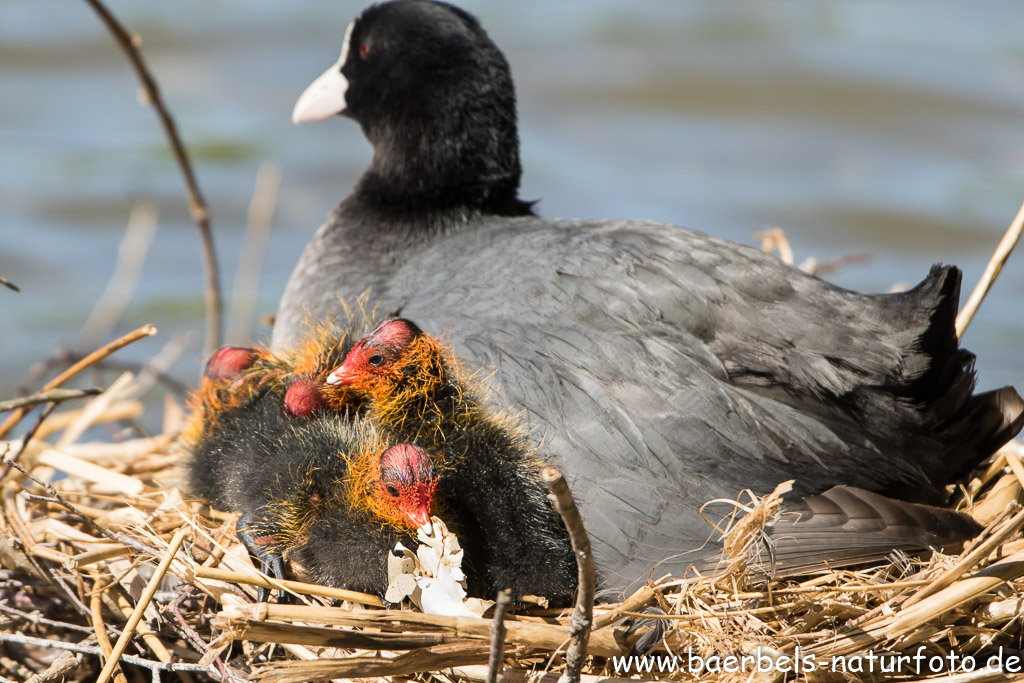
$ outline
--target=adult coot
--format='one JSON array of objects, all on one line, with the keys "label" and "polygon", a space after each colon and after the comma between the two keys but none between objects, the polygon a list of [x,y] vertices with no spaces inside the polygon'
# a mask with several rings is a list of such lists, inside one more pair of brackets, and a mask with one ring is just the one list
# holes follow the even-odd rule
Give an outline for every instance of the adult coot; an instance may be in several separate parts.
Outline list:
[{"label": "adult coot", "polygon": [[597,550],[621,571],[609,584],[631,582],[657,562],[696,542],[683,513],[714,497],[733,497],[746,486],[762,494],[793,477],[802,496],[843,484],[917,501],[941,500],[945,486],[1020,430],[1024,404],[1012,388],[973,396],[973,355],[959,348],[953,327],[961,275],[955,267],[934,267],[922,283],[904,294],[868,295],[840,289],[749,248],[682,228],[649,222],[540,220],[517,195],[520,176],[514,90],[505,58],[470,14],[444,3],[403,0],[372,6],[349,25],[338,61],[303,93],[295,107],[295,122],[342,114],[356,119],[374,148],[374,159],[350,195],[335,208],[302,255],[282,298],[272,341],[278,347],[299,337],[306,314],[323,315],[368,289],[381,310],[402,314],[436,336],[451,329],[453,349],[473,366],[492,372],[490,383],[503,404],[523,411],[545,453],[557,453],[582,503]]},{"label": "adult coot", "polygon": [[[327,378],[330,385],[348,387],[370,408],[366,416],[393,439],[413,440],[432,451],[444,472],[438,492],[446,499],[445,518],[461,532],[469,563],[482,571],[487,587],[492,591],[510,587],[516,597],[530,592],[566,602],[575,592],[575,564],[568,535],[548,501],[539,479],[539,465],[514,417],[489,409],[481,403],[481,391],[446,347],[406,319],[393,319],[382,322],[370,335],[355,344],[342,365]],[[901,502],[849,486],[837,486],[810,497],[786,500],[779,517],[766,525],[771,551],[756,541],[740,558],[782,575],[830,565],[858,564],[884,557],[896,549],[912,553],[961,541],[976,534],[980,527],[969,517],[950,510]],[[686,542],[640,560],[607,552],[608,536],[600,536],[595,559],[600,583],[607,587],[621,587],[628,575],[655,567],[681,575],[691,564],[710,571],[726,564],[722,548],[698,514],[696,496],[690,496],[693,508],[681,508],[671,526]],[[606,504],[583,480],[576,490],[587,520]],[[556,451],[545,455],[558,466],[567,466]]]}]

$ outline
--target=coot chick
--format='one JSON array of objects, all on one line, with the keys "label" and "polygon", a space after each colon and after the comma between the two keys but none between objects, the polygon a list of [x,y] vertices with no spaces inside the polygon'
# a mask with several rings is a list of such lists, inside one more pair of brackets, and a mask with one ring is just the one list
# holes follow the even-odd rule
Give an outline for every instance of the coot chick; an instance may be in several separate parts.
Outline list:
[{"label": "coot chick", "polygon": [[226,346],[219,349],[210,357],[205,367],[203,376],[212,380],[219,380],[237,377],[255,365],[264,354],[260,349],[245,347]]},{"label": "coot chick", "polygon": [[473,383],[451,359],[450,353],[436,340],[405,319],[383,321],[369,336],[356,342],[343,363],[326,380],[332,386],[347,388],[368,406],[367,418],[393,439],[416,442],[435,455],[435,463],[442,473],[439,495],[444,501],[447,522],[457,530],[470,569],[481,575],[483,595],[492,597],[498,590],[511,589],[514,599],[529,594],[546,596],[558,602],[567,602],[576,590],[576,565],[568,535],[548,499],[539,477],[541,463],[532,454],[527,437],[513,417],[479,403]]},{"label": "coot chick", "polygon": [[[199,388],[189,398],[189,421],[185,429],[184,442],[193,447],[222,422],[240,412],[263,410],[255,405],[264,402],[278,406],[280,421],[301,420],[326,412],[342,414],[359,410],[352,393],[325,384],[326,375],[343,360],[351,347],[353,338],[350,332],[357,334],[360,329],[369,329],[368,320],[347,314],[343,324],[328,322],[313,326],[299,343],[292,347],[273,351],[267,348],[226,346],[215,352],[207,362]],[[272,409],[263,416],[268,420],[273,414]]]},{"label": "coot chick", "polygon": [[[330,384],[348,386],[370,404],[369,418],[396,438],[409,439],[446,451],[445,473],[440,492],[450,502],[447,508],[452,521],[461,525],[466,516],[474,520],[482,537],[501,540],[485,559],[489,575],[498,580],[515,577],[519,584],[508,584],[560,600],[572,595],[574,577],[566,575],[568,537],[544,499],[535,458],[510,417],[493,413],[450,351],[407,319],[393,319],[382,322],[369,336],[356,342],[342,365],[327,378]],[[820,494],[786,499],[782,514],[767,527],[773,550],[752,558],[779,576],[816,568],[857,564],[884,557],[896,549],[913,552],[966,540],[981,529],[970,518],[953,511],[902,502],[849,486],[831,486],[824,468],[806,471]],[[691,565],[710,570],[722,561],[720,545],[707,542],[709,527],[699,519],[698,506],[711,497],[706,489],[678,485],[690,464],[682,459],[663,466],[673,476],[649,479],[641,492],[620,491],[617,498],[607,497],[607,486],[591,474],[597,462],[568,462],[555,450],[545,450],[544,457],[565,469],[593,542],[599,579],[605,588],[620,588],[656,568],[680,575]],[[611,525],[591,522],[613,516],[624,504],[635,507],[643,504],[642,495],[667,511],[658,524],[645,531],[666,541],[639,559],[634,551],[641,546]],[[542,566],[524,550],[532,545],[554,553],[562,562]],[[605,461],[605,479],[630,474],[627,463]],[[514,511],[525,508],[533,516],[549,516],[547,524],[521,522]],[[789,476],[786,462],[776,462],[770,474],[776,482]],[[514,538],[514,552],[500,552]],[[479,560],[467,550],[469,560]]]},{"label": "coot chick", "polygon": [[[346,326],[319,324],[299,345],[276,353],[264,348],[223,347],[209,359],[199,390],[193,393],[185,443],[193,455],[189,463],[190,491],[211,501],[218,508],[244,513],[238,523],[239,538],[275,577],[284,575],[282,552],[303,565],[313,578],[332,585],[384,593],[386,553],[399,537],[414,542],[408,530],[427,522],[434,482],[432,466],[419,448],[380,441],[372,427],[357,419],[358,404],[351,391],[324,383],[328,372],[342,362],[353,342],[346,329],[358,330],[364,323],[349,315]],[[402,481],[420,490],[403,490]],[[397,499],[391,490],[397,486],[401,494]]]},{"label": "coot chick", "polygon": [[[237,523],[238,537],[270,575],[284,579],[286,559],[302,567],[312,580],[327,585],[383,595],[387,586],[387,555],[398,541],[415,544],[415,528],[428,524],[436,481],[431,461],[421,448],[404,442],[388,447],[369,423],[325,412],[300,421],[282,422],[272,401],[258,403],[259,409],[237,412],[203,437],[194,449],[189,471],[193,491],[208,498],[217,509],[243,513]],[[259,600],[266,600],[267,591],[260,591]]]},{"label": "coot chick", "polygon": [[[344,387],[333,387],[324,383],[328,373],[345,358],[354,341],[346,329],[358,330],[369,325],[349,315],[343,327],[327,322],[312,328],[299,344],[286,349],[224,347],[213,354],[207,364],[199,388],[189,397],[189,418],[183,437],[185,450],[202,453],[202,457],[191,460],[189,473],[192,493],[216,501],[223,495],[219,474],[236,466],[230,462],[244,447],[247,430],[255,429],[272,439],[312,418],[329,414],[341,418],[358,412],[358,399]],[[210,448],[210,443],[226,443],[226,448]],[[259,463],[242,463],[243,467]]]}]

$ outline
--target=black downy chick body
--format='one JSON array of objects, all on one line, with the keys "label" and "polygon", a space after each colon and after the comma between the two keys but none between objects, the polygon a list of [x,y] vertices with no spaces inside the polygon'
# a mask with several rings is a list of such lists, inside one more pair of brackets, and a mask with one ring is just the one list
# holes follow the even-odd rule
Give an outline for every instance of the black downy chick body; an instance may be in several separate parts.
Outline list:
[{"label": "black downy chick body", "polygon": [[[324,328],[288,354],[274,354],[265,349],[225,347],[212,356],[193,402],[193,414],[186,439],[193,454],[188,464],[190,490],[220,509],[242,513],[237,525],[238,537],[269,574],[282,579],[285,575],[285,557],[303,567],[307,575],[319,583],[383,595],[386,588],[386,557],[399,540],[415,543],[415,528],[428,523],[435,481],[429,457],[415,445],[383,441],[373,426],[356,416],[357,406],[346,394],[323,384],[328,369],[342,360],[352,343]],[[258,599],[265,600],[268,592],[261,588]]]},{"label": "black downy chick body", "polygon": [[513,418],[480,403],[475,389],[434,338],[422,333],[414,323],[401,319],[384,321],[372,334],[356,343],[343,364],[328,377],[329,385],[350,389],[368,404],[367,419],[393,439],[415,442],[436,455],[435,463],[441,475],[438,492],[444,503],[446,521],[457,533],[466,553],[467,566],[483,583],[471,582],[470,588],[487,597],[509,588],[515,600],[525,595],[541,595],[563,604],[574,595],[577,577],[576,563],[566,530],[549,501],[539,477],[541,462],[533,456],[526,435]]},{"label": "black downy chick body", "polygon": [[[233,417],[200,442],[193,455],[193,472],[211,480],[205,485],[193,480],[193,489],[205,490],[216,508],[243,513],[237,525],[239,538],[274,578],[285,578],[285,560],[297,563],[314,582],[383,596],[387,586],[387,556],[399,541],[414,548],[416,526],[428,522],[435,482],[433,467],[425,451],[407,443],[387,447],[367,421],[343,419],[331,414],[318,415],[298,424],[283,424],[276,415],[266,415],[261,411],[246,411]],[[269,412],[277,409],[269,400],[260,406]]]}]

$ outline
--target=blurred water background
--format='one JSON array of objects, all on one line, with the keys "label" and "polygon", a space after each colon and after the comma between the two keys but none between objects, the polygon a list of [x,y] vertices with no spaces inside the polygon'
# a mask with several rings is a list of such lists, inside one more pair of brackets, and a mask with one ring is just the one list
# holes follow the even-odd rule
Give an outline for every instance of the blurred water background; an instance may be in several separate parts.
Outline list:
[{"label": "blurred water background", "polygon": [[[774,0],[716,2],[632,0],[523,0],[513,3],[465,1],[510,59],[518,89],[525,174],[522,193],[546,216],[649,218],[679,224],[752,245],[751,233],[770,225],[784,228],[799,260],[868,252],[872,258],[827,276],[840,285],[872,292],[918,281],[933,262],[958,263],[965,271],[965,299],[1024,195],[1024,3],[1017,1]],[[153,245],[119,332],[152,321],[161,335],[129,348],[117,357],[145,360],[178,334],[189,344],[171,372],[185,382],[194,383],[202,361],[203,280],[196,231],[189,218],[180,176],[153,111],[136,104],[137,80],[106,30],[82,0],[3,0],[0,9],[0,274],[22,287],[20,295],[0,288],[0,398],[10,397],[30,366],[66,346],[90,349],[80,330],[108,283],[132,204],[152,199],[160,213]],[[108,7],[143,40],[143,51],[191,152],[211,213],[225,293],[229,298],[257,168],[268,159],[280,165],[283,181],[256,301],[257,315],[272,313],[296,258],[326,213],[352,186],[372,154],[356,124],[344,119],[293,127],[289,110],[306,84],[336,59],[345,26],[365,2],[239,0],[159,2],[116,0]],[[965,344],[979,355],[980,386],[1024,385],[1024,252],[1012,259],[966,335]],[[270,331],[253,321],[252,334],[265,339]]]}]

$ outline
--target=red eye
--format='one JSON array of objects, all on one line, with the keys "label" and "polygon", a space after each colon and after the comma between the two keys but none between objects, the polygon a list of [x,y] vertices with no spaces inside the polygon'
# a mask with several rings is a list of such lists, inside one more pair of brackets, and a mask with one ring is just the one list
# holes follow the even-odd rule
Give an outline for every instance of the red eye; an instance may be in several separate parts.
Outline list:
[{"label": "red eye", "polygon": [[371,47],[369,43],[362,43],[359,48],[359,57],[365,59],[368,54],[369,54]]}]

